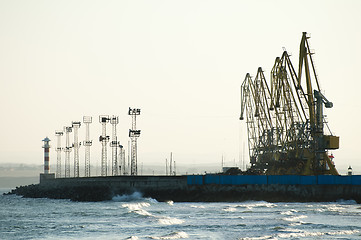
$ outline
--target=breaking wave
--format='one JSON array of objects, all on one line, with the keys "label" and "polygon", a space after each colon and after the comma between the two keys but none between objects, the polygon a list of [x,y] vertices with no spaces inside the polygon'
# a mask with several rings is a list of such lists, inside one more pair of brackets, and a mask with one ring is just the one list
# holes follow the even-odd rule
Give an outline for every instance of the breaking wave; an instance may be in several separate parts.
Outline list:
[{"label": "breaking wave", "polygon": [[281,239],[279,238],[286,239],[292,239],[297,238],[295,239],[306,237],[312,237],[329,236],[346,235],[350,235],[355,234],[361,232],[358,230],[346,230],[342,231],[338,231],[322,232],[306,232],[308,231],[302,232],[282,233],[274,235],[275,236],[269,235],[257,237],[251,237],[241,238],[241,240],[261,240],[265,239],[269,240],[274,239]]},{"label": "breaking wave", "polygon": [[112,198],[112,201],[121,202],[127,202],[139,200],[143,199],[143,197],[142,193],[138,192],[135,192],[131,194],[130,195],[126,194],[119,196],[121,195],[117,195]]},{"label": "breaking wave", "polygon": [[236,210],[236,208],[232,207],[226,207],[228,208],[224,208],[221,210],[228,212],[235,212]]},{"label": "breaking wave", "polygon": [[173,233],[159,237],[149,237],[152,239],[182,239],[189,238],[189,235],[185,232],[175,232]]}]

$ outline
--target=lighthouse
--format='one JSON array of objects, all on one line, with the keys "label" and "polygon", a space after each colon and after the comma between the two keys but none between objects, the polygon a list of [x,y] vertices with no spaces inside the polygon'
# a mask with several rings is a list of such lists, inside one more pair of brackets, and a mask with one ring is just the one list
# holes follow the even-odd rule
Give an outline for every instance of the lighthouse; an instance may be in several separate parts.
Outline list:
[{"label": "lighthouse", "polygon": [[44,143],[45,144],[41,147],[44,148],[44,173],[40,173],[40,183],[42,183],[48,179],[54,179],[55,177],[55,173],[50,173],[49,160],[49,153],[50,147],[51,147],[49,143],[51,140],[47,137],[42,140]]},{"label": "lighthouse", "polygon": [[49,174],[49,168],[50,170],[49,163],[49,151],[50,147],[49,143],[51,140],[47,137],[42,140],[44,143],[43,147],[44,149],[44,174]]}]

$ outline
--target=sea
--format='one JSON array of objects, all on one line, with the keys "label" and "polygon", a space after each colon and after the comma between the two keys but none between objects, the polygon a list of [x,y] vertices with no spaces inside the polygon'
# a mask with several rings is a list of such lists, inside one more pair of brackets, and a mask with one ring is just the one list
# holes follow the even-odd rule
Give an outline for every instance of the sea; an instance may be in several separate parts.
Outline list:
[{"label": "sea", "polygon": [[144,239],[242,239],[246,240],[257,239],[361,239],[361,205],[353,201],[294,203],[272,203],[263,201],[229,202],[208,203],[202,202],[193,203],[189,202],[159,202],[151,198],[143,198],[141,194],[136,192],[131,195],[115,196],[111,201],[95,202],[75,202],[68,200],[60,200],[41,198],[35,199],[12,195],[2,195],[11,189],[0,189],[0,239],[127,239],[131,240]]}]

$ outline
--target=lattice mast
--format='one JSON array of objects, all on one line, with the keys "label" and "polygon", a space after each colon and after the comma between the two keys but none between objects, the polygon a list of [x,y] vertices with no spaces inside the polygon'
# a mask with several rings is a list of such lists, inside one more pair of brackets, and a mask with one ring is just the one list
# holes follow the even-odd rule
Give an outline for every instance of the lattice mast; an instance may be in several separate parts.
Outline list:
[{"label": "lattice mast", "polygon": [[110,119],[108,115],[101,115],[100,117],[99,115],[99,120],[102,125],[102,134],[99,138],[99,140],[102,144],[101,164],[101,176],[107,176],[107,144],[109,141],[109,136],[106,135],[106,125],[109,121]]},{"label": "lattice mast", "polygon": [[123,145],[119,144],[119,152],[118,156],[119,162],[119,174],[122,175],[126,175],[126,168],[125,155],[125,151],[123,147]]},{"label": "lattice mast", "polygon": [[137,175],[137,139],[140,135],[141,131],[136,129],[136,116],[139,115],[140,115],[140,109],[133,108],[129,108],[128,115],[131,115],[132,117],[132,129],[129,129],[129,136],[131,139],[131,175]]},{"label": "lattice mast", "polygon": [[64,149],[65,155],[65,178],[69,178],[70,176],[70,152],[72,151],[72,147],[70,145],[70,134],[72,131],[72,127],[64,127],[64,131],[66,134],[66,145]]},{"label": "lattice mast", "polygon": [[110,118],[110,122],[112,125],[112,140],[110,143],[110,147],[112,147],[112,175],[115,176],[119,175],[119,168],[118,159],[118,155],[117,153],[120,142],[118,141],[117,140],[117,132],[116,127],[119,122],[119,120],[118,116],[113,116]]},{"label": "lattice mast", "polygon": [[78,131],[81,125],[81,122],[72,122],[72,127],[74,130],[74,141],[73,145],[74,151],[74,177],[79,177],[79,152],[80,144],[81,144],[78,140]]},{"label": "lattice mast", "polygon": [[61,138],[63,135],[63,131],[55,131],[55,134],[57,138],[57,146],[55,150],[57,153],[57,163],[56,178],[61,178],[61,154],[62,150],[61,145]]},{"label": "lattice mast", "polygon": [[85,177],[90,177],[90,146],[92,146],[92,140],[90,140],[90,132],[89,127],[91,122],[92,124],[92,117],[90,116],[83,116],[83,123],[85,124],[86,130],[86,137],[84,142],[83,140],[83,144],[85,147]]}]

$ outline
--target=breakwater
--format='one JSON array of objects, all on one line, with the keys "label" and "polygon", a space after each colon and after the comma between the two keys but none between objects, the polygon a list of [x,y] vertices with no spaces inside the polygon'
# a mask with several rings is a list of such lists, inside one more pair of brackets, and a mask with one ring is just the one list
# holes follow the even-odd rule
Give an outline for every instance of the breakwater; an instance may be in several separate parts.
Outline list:
[{"label": "breakwater", "polygon": [[9,193],[34,198],[42,197],[60,199],[70,199],[76,201],[101,201],[108,200],[117,195],[130,194],[134,192],[138,192],[142,193],[144,197],[151,197],[160,201],[171,200],[181,202],[212,202],[227,201],[231,202],[253,200],[262,200],[272,202],[323,202],[336,201],[340,199],[349,200],[354,200],[361,204],[361,176],[332,176],[328,175],[312,176],[303,176],[295,175],[283,176],[279,175],[265,176],[227,175],[189,175],[185,176],[122,176],[100,177],[76,178],[51,178],[41,177],[40,184],[18,187]]}]

